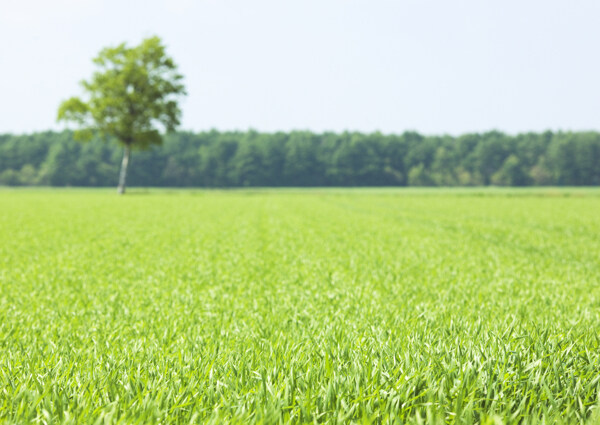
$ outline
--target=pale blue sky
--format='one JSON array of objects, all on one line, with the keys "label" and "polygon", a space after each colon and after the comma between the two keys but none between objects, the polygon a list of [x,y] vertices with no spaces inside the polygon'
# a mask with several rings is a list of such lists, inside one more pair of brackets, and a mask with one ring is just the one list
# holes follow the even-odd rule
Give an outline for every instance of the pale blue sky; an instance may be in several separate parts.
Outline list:
[{"label": "pale blue sky", "polygon": [[214,128],[225,130],[254,128],[265,131],[298,129],[400,132],[410,129],[430,134],[471,132],[498,129],[512,133],[524,131],[600,129],[600,0],[221,0],[52,0],[0,0],[0,132],[25,132],[62,128],[55,124],[56,109],[61,100],[80,93],[78,82],[92,73],[91,59],[102,47],[126,41],[133,44],[150,35],[160,35],[185,76],[189,95],[183,103],[183,129],[200,130]]}]

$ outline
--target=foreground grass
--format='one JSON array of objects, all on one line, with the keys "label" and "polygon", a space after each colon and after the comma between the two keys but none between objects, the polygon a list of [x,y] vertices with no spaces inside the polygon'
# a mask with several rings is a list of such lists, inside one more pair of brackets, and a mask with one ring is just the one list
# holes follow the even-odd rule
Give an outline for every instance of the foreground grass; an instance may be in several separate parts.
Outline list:
[{"label": "foreground grass", "polygon": [[361,191],[156,192],[119,197],[107,192],[0,191],[0,422],[15,423],[310,423],[573,423],[596,422],[600,382],[600,199],[597,192]]}]

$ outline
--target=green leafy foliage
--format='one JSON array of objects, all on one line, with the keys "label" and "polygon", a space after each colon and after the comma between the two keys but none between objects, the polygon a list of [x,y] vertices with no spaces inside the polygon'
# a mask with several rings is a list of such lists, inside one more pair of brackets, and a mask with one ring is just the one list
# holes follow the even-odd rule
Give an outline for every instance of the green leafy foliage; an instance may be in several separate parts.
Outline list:
[{"label": "green leafy foliage", "polygon": [[[231,132],[210,131],[201,133],[180,132],[165,135],[163,145],[143,152],[135,152],[132,157],[133,167],[129,176],[130,183],[139,186],[203,187],[320,186],[458,186],[494,185],[501,186],[600,185],[600,134],[591,132],[571,133],[533,133],[510,136],[497,132],[450,137],[423,136],[409,132],[399,135],[348,133],[337,134],[333,133],[317,134],[301,131],[287,133]],[[73,133],[48,133],[21,136],[0,135],[0,185],[111,186],[115,184],[120,154],[115,146],[106,146],[98,141],[80,146],[73,141]],[[25,173],[21,168],[29,164],[33,169],[33,177],[29,167]]]},{"label": "green leafy foliage", "polygon": [[84,101],[74,97],[63,102],[58,109],[58,121],[73,121],[81,128],[74,133],[75,139],[89,140],[96,134],[105,138],[114,138],[124,146],[124,151],[119,180],[118,193],[124,193],[131,148],[143,149],[162,143],[161,129],[170,132],[179,124],[181,112],[176,99],[185,93],[181,75],[177,72],[177,68],[172,59],[166,55],[165,49],[159,37],[151,37],[142,41],[140,45],[129,48],[125,43],[116,47],[104,48],[93,62],[99,67],[90,80],[81,82],[88,99]]},{"label": "green leafy foliage", "polygon": [[108,138],[115,138],[124,145],[140,148],[162,143],[159,128],[172,132],[179,123],[181,112],[177,103],[177,97],[186,93],[174,61],[166,55],[165,48],[159,37],[152,37],[142,41],[139,46],[129,47],[124,43],[118,46],[103,49],[93,61],[99,68],[89,81],[82,81],[82,86],[87,96],[85,100],[75,97],[68,99],[61,104],[58,111],[58,120],[71,121],[83,128],[75,132],[75,138],[90,139],[95,133]]},{"label": "green leafy foliage", "polygon": [[600,385],[600,270],[598,266],[600,193],[596,190],[377,190],[334,190],[186,192],[139,191],[120,199],[104,191],[1,191],[0,206],[0,423],[405,423],[494,424],[579,423],[597,420]]}]

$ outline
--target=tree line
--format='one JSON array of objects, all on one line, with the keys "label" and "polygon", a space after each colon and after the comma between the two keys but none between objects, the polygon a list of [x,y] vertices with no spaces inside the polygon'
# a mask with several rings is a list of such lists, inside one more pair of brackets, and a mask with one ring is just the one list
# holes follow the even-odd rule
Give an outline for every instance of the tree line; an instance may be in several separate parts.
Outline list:
[{"label": "tree line", "polygon": [[[545,185],[600,185],[600,132],[550,132],[509,135],[496,131],[458,136],[425,136],[415,132],[406,132],[399,135],[375,133],[366,134],[354,132],[317,134],[305,131],[262,133],[250,130],[245,132],[181,132],[164,135],[164,144],[145,150],[132,152],[129,180],[135,186],[177,187],[340,186],[460,186],[491,185],[514,186]],[[90,186],[116,186],[122,153],[121,147],[97,138],[85,144],[75,142],[72,131],[38,133],[26,135],[0,134],[0,185]]]}]

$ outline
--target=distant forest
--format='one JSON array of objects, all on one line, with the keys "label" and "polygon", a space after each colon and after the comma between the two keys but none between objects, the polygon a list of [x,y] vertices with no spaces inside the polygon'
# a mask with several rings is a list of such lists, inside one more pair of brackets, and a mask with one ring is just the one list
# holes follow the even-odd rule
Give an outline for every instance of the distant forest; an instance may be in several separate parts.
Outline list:
[{"label": "distant forest", "polygon": [[[458,136],[425,136],[412,131],[397,135],[350,133],[315,133],[300,131],[287,133],[225,132],[210,131],[199,133],[182,132],[166,135],[163,145],[146,151],[133,151],[128,177],[129,185],[163,187],[337,186],[471,186],[490,185],[513,186],[546,185],[600,185],[600,132],[525,133],[513,136],[496,131]],[[0,135],[0,185],[88,186],[116,186],[122,151],[116,144],[95,140],[84,144],[76,142],[70,131],[37,133],[28,135]]]}]

